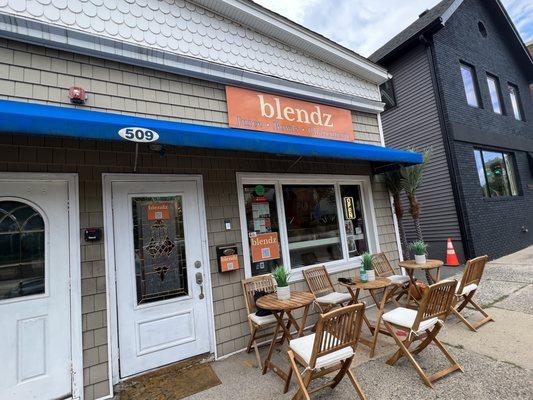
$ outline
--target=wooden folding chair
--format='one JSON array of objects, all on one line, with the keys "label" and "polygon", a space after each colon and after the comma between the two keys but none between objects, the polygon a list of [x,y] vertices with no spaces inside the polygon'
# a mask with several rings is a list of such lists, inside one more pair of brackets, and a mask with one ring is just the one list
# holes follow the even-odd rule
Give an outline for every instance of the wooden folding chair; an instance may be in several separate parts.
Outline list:
[{"label": "wooden folding chair", "polygon": [[409,276],[396,273],[389,261],[387,257],[384,253],[377,253],[372,256],[372,263],[375,273],[377,277],[385,277],[391,280],[391,281],[395,286],[395,292],[398,291],[399,292],[396,296],[396,302],[404,295],[408,294],[409,286],[410,281]]},{"label": "wooden folding chair", "polygon": [[276,292],[277,287],[275,282],[271,275],[267,274],[242,280],[242,284],[246,307],[248,315],[248,322],[250,330],[250,339],[248,343],[247,350],[248,354],[254,348],[259,368],[262,368],[262,363],[257,344],[257,340],[272,336],[274,332],[265,333],[258,335],[259,331],[275,327],[278,322],[273,314],[265,316],[257,316],[255,313],[257,310],[254,297],[257,292],[262,291],[269,293]]},{"label": "wooden folding chair", "polygon": [[[481,308],[473,299],[473,297],[478,288],[486,264],[488,260],[488,256],[484,255],[467,261],[463,275],[456,292],[456,302],[452,308],[453,314],[467,326],[471,330],[476,332],[479,327],[494,319]],[[484,318],[476,323],[471,323],[464,318],[461,314],[461,312],[468,304],[472,304],[473,308],[482,314]]]},{"label": "wooden folding chair", "polygon": [[336,292],[335,289],[327,272],[325,266],[318,266],[304,270],[303,271],[303,275],[310,291],[315,297],[315,303],[319,308],[322,314],[337,306],[343,306],[351,303],[353,297],[348,293]]},{"label": "wooden folding chair", "polygon": [[[402,356],[406,356],[427,386],[433,388],[433,382],[457,370],[464,372],[462,368],[437,338],[445,319],[449,315],[455,296],[455,291],[457,284],[457,280],[445,280],[428,287],[420,301],[418,311],[401,307],[396,308],[384,314],[382,318],[387,329],[400,348],[386,363],[393,366]],[[451,366],[440,371],[428,377],[416,361],[413,356],[425,349],[430,343],[434,343],[446,357]],[[407,330],[408,334],[406,339],[402,341],[394,329]],[[410,345],[417,340],[422,342],[413,350],[409,350]]]},{"label": "wooden folding chair", "polygon": [[[361,323],[365,308],[364,302],[332,310],[326,314],[320,314],[316,329],[316,333],[296,339],[291,340],[289,345],[288,356],[291,369],[289,371],[283,393],[287,393],[293,372],[296,378],[299,388],[292,400],[304,398],[310,400],[310,394],[327,387],[335,388],[343,378],[347,374],[359,397],[364,400],[365,396],[350,367],[353,360],[361,329]],[[308,389],[311,382],[335,371],[338,371],[331,381],[310,390]],[[299,370],[298,364],[305,368],[302,374]]]}]

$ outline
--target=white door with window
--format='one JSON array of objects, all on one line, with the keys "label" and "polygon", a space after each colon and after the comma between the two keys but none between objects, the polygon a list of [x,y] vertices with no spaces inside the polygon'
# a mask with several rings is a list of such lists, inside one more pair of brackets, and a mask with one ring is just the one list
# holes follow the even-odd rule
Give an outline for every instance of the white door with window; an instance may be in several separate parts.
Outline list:
[{"label": "white door with window", "polygon": [[204,265],[202,227],[198,186],[201,182],[194,180],[159,181],[148,180],[144,181],[113,181],[111,185],[117,306],[120,377],[125,377],[210,351],[210,316],[205,285],[205,274],[209,273],[209,267]]},{"label": "white door with window", "polygon": [[2,365],[0,369],[0,396],[2,400],[17,399],[61,399],[72,395],[71,374],[71,321],[69,284],[70,266],[68,196],[68,181],[33,181],[18,179],[10,181],[3,178],[0,182],[0,357]]}]

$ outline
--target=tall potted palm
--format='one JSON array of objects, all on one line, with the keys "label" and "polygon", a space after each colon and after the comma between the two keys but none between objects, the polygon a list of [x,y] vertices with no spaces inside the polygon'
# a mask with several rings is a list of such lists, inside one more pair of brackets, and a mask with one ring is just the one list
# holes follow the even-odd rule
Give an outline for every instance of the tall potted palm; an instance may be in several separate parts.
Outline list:
[{"label": "tall potted palm", "polygon": [[393,206],[397,221],[400,238],[401,249],[404,259],[408,259],[408,244],[403,222],[403,209],[400,196],[403,189],[402,182],[402,173],[400,169],[392,171],[388,171],[384,173],[384,182],[393,199]]},{"label": "tall potted palm", "polygon": [[[420,222],[420,204],[416,197],[416,193],[422,183],[423,177],[423,173],[429,162],[431,149],[427,147],[423,152],[423,163],[402,168],[401,172],[402,178],[402,186],[407,196],[409,203],[409,210],[412,217],[417,238],[418,241],[423,241],[423,237]],[[426,270],[426,277],[429,284],[431,281],[431,277],[428,270]]]},{"label": "tall potted palm", "polygon": [[423,241],[423,237],[420,222],[420,204],[416,197],[416,193],[422,183],[423,173],[428,164],[430,156],[430,148],[428,148],[423,151],[423,163],[406,167],[401,170],[402,180],[402,186],[407,196],[409,203],[410,211],[414,224],[416,234],[419,241]]}]

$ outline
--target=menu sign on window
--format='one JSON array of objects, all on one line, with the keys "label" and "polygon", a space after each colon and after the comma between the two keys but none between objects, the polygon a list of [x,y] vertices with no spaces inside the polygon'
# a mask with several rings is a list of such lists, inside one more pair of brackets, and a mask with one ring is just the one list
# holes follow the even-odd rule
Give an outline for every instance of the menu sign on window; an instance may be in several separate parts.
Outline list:
[{"label": "menu sign on window", "polygon": [[226,86],[226,93],[230,127],[252,130],[327,139],[345,141],[354,141],[354,135],[351,114],[349,110],[294,99],[240,88]]}]

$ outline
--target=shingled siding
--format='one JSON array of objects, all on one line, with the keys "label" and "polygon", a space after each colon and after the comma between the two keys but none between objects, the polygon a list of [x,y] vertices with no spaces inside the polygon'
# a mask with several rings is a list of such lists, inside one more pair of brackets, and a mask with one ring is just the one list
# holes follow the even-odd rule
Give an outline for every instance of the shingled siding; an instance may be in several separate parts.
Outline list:
[{"label": "shingled siding", "polygon": [[[68,106],[67,87],[77,84],[87,89],[89,97],[86,109],[221,126],[227,126],[227,119],[224,87],[217,84],[43,48],[0,39],[0,98]],[[244,275],[243,271],[226,274],[218,274],[214,246],[225,243],[241,243],[235,172],[286,172],[296,158],[268,155],[170,147],[165,157],[148,151],[147,147],[141,145],[137,173],[164,174],[199,174],[203,175],[211,262],[217,347],[219,356],[243,349],[248,333],[240,282]],[[80,185],[80,227],[103,227],[101,173],[133,173],[134,146],[130,143],[110,142],[0,134],[0,171],[49,172],[73,172],[78,174]],[[85,398],[90,400],[108,395],[108,351],[106,309],[106,280],[104,264],[104,243],[86,244],[82,241],[82,310]],[[373,181],[373,194],[381,248],[395,262],[398,258],[390,205],[388,195],[382,183]],[[304,159],[291,168],[290,173],[323,174],[370,174],[368,163],[333,160]],[[376,117],[370,114],[352,112],[357,140],[378,144],[380,140]],[[232,231],[224,231],[223,224],[224,218],[232,218]],[[296,283],[302,290],[304,284]]]}]

